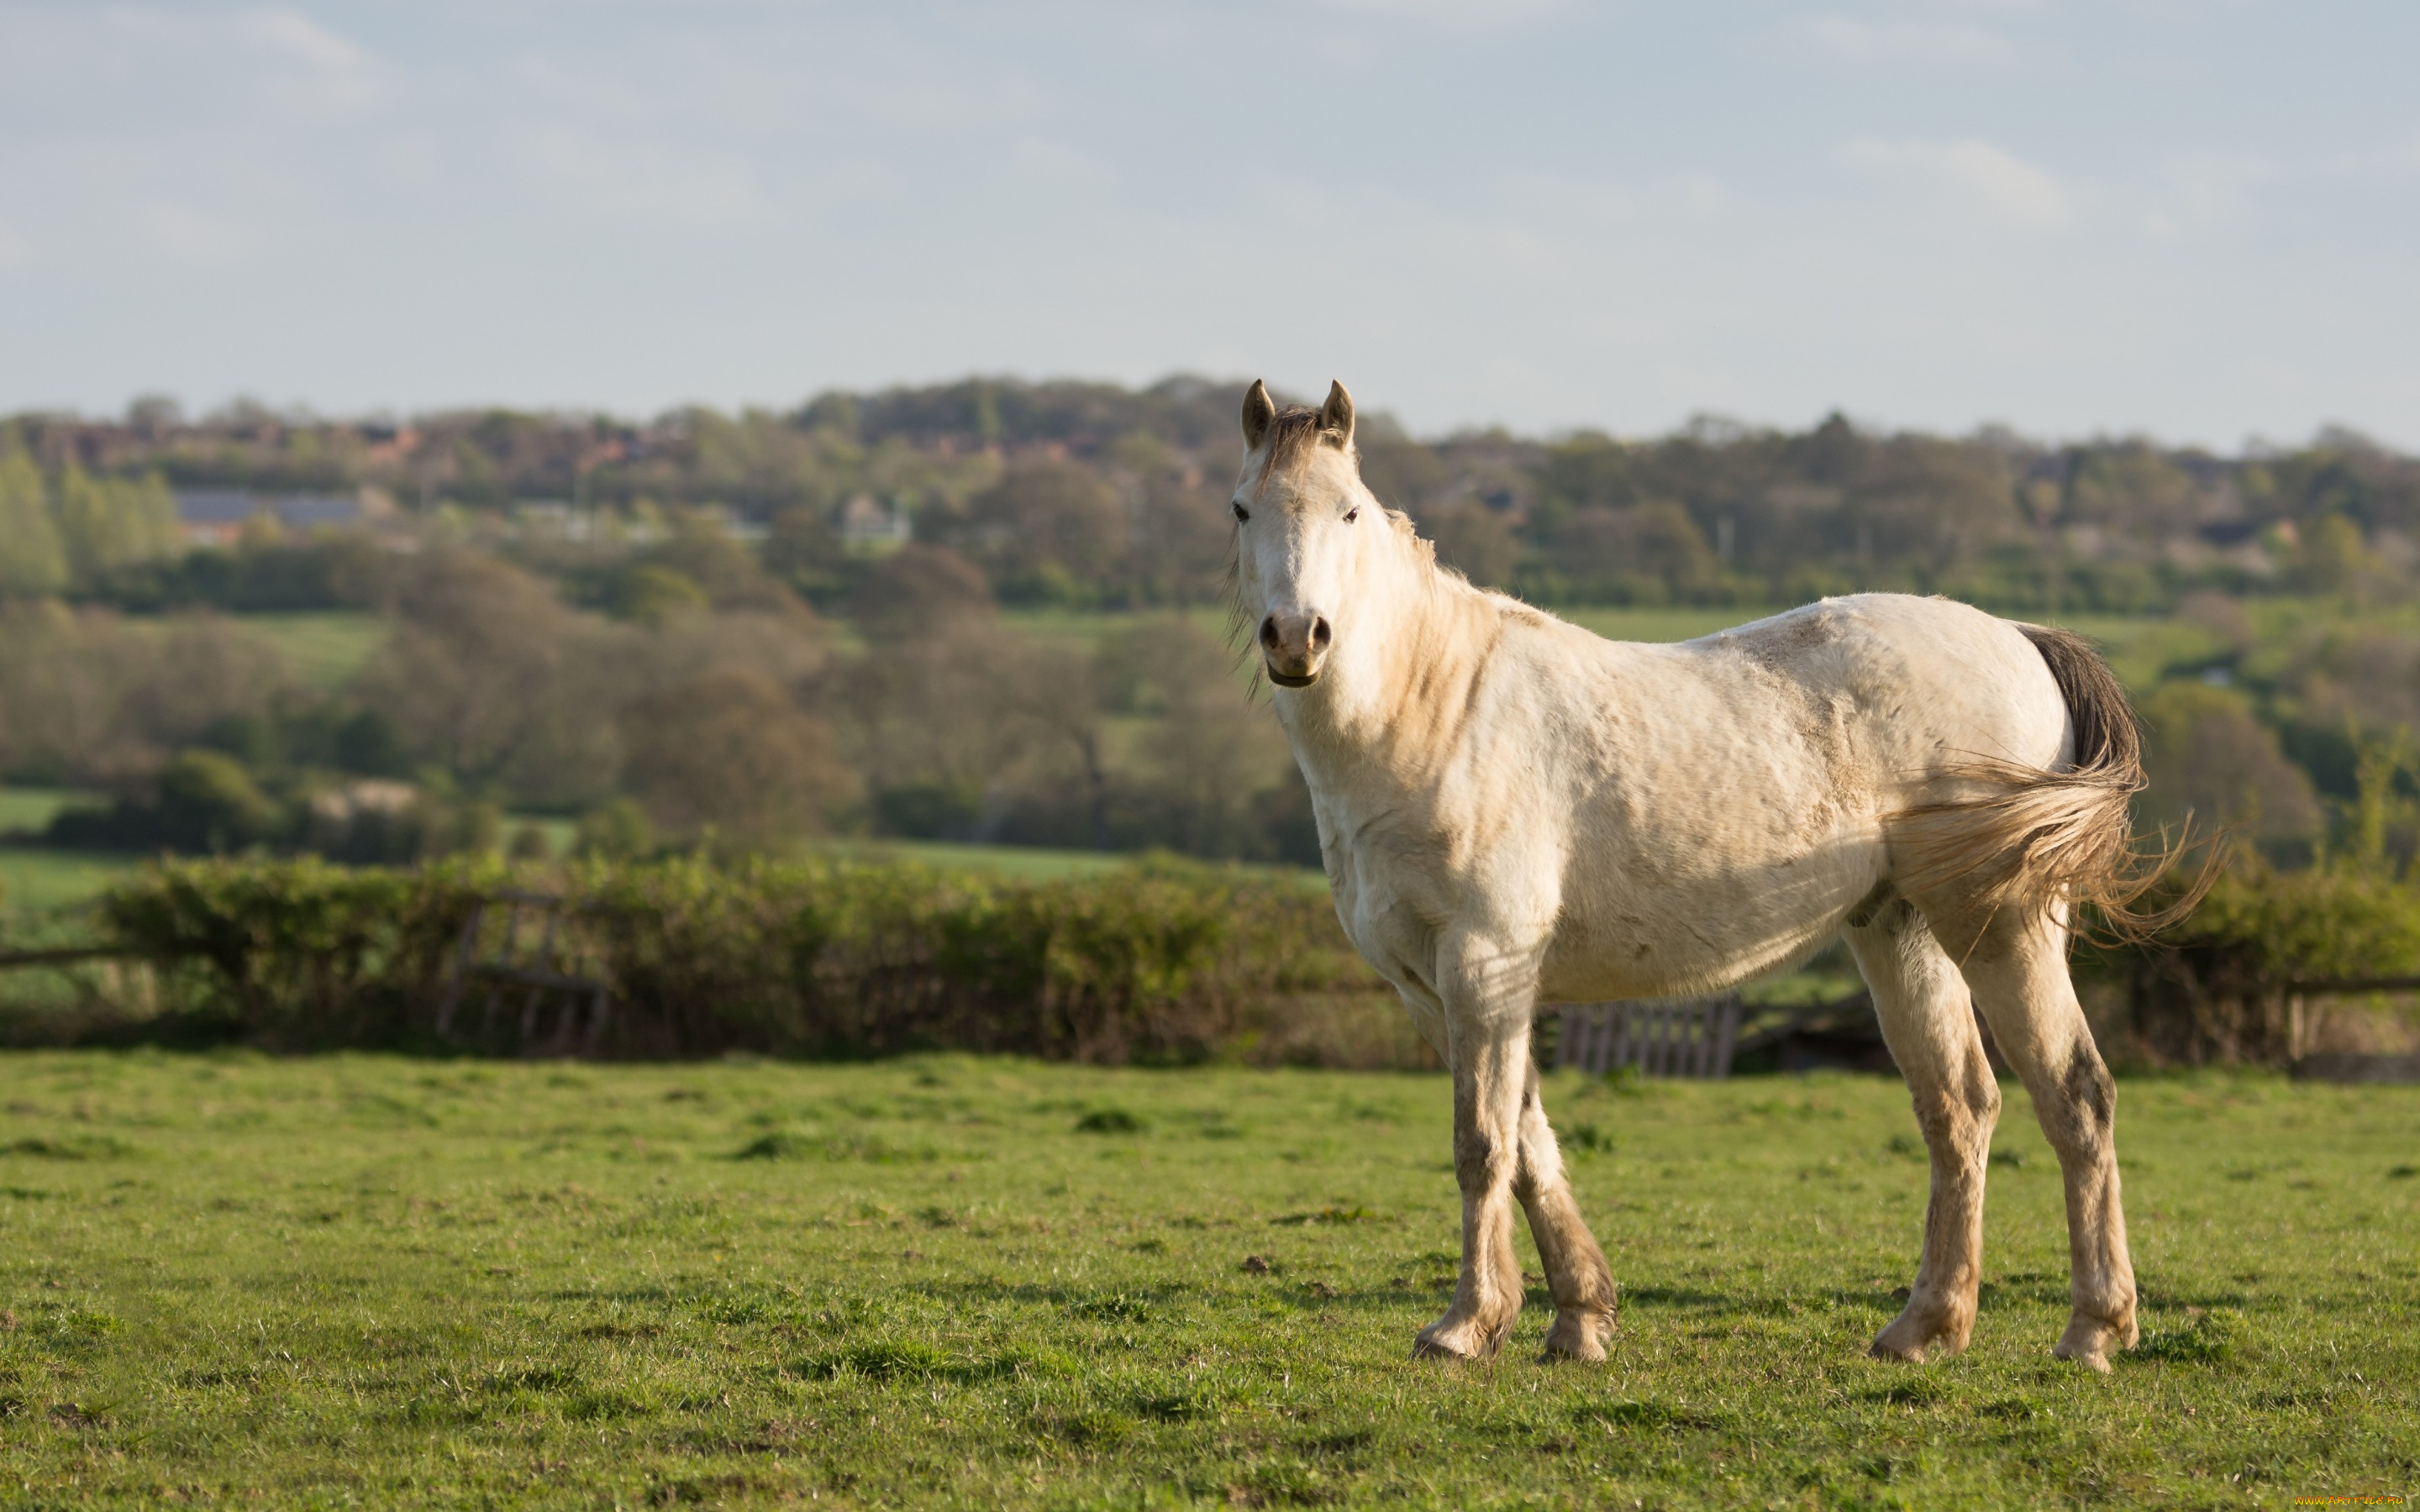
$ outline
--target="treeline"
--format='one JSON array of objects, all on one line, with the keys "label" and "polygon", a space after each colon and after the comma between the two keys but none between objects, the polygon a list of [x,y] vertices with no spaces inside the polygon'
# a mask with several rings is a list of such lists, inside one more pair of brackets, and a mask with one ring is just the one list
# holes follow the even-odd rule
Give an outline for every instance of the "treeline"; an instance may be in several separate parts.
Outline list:
[{"label": "treeline", "polygon": [[1193,618],[1143,616],[1105,638],[1054,640],[1004,629],[983,574],[947,548],[910,544],[868,565],[845,601],[845,627],[816,614],[726,532],[693,519],[597,578],[550,579],[493,555],[442,543],[371,556],[358,584],[365,604],[385,615],[386,640],[361,671],[336,688],[310,687],[241,623],[206,612],[144,617],[45,598],[0,606],[0,779],[114,793],[114,804],[62,812],[42,837],[54,843],[201,853],[304,849],[356,862],[396,861],[508,844],[523,855],[546,851],[542,836],[504,825],[505,810],[578,816],[583,854],[638,856],[669,846],[771,851],[830,832],[1085,847],[1317,864],[1317,842],[1306,795],[1267,711],[1249,702],[1225,640]]},{"label": "treeline", "polygon": [[[0,779],[101,790],[113,801],[60,817],[49,840],[125,849],[312,850],[365,863],[547,842],[506,811],[577,818],[582,853],[624,856],[700,844],[776,849],[820,833],[1005,841],[1315,863],[1309,802],[1266,712],[1248,705],[1221,632],[1237,440],[1233,386],[1174,378],[1147,389],[987,381],[817,399],[788,414],[685,411],[648,422],[485,412],[371,424],[238,409],[193,422],[148,401],[116,423],[31,415],[0,424]],[[2164,607],[2176,612],[2127,670],[2150,731],[2149,819],[2226,823],[2277,865],[2304,866],[2346,846],[2361,824],[2361,770],[2381,764],[2391,850],[2420,855],[2420,624],[2392,612],[2420,556],[2420,464],[2343,434],[2288,452],[2225,458],[2126,440],[2048,447],[1993,432],[1959,440],[1864,430],[1836,417],[1797,434],[1702,423],[1658,440],[1470,434],[1416,441],[1380,415],[1360,427],[1365,474],[1471,576],[1550,604],[1785,604],[1855,586],[1946,592],[2011,613]],[[305,686],[267,644],[211,610],[349,609],[380,615],[393,633],[366,668],[336,688]],[[173,526],[176,489],[352,490],[365,511],[353,527],[295,532],[259,516],[227,545],[191,548]],[[1001,609],[1023,606],[1139,609],[1107,636],[1006,633]]]},{"label": "treeline", "polygon": [[[394,519],[431,524],[590,576],[688,510],[711,512],[755,538],[770,576],[827,611],[853,591],[866,520],[903,520],[917,540],[950,547],[975,563],[1002,602],[1088,607],[1182,606],[1216,600],[1227,540],[1220,508],[1236,463],[1236,386],[1174,378],[1148,388],[981,379],[871,394],[827,393],[791,412],[683,410],[647,422],[489,410],[381,423],[327,421],[240,406],[191,424],[157,400],[138,404],[120,423],[20,415],[0,442],[54,478],[162,479],[175,487],[362,491]],[[2226,457],[2131,439],[2049,445],[1993,429],[1957,439],[1871,430],[1835,415],[1798,433],[1704,420],[1666,437],[1627,440],[1590,431],[1544,440],[1492,431],[1418,440],[1380,415],[1360,428],[1365,474],[1381,499],[1416,516],[1448,559],[1474,578],[1546,604],[1787,603],[1861,587],[1941,592],[2000,609],[2144,610],[2195,591],[2385,594],[2408,585],[2420,555],[2420,463],[2340,431],[2300,447]],[[240,584],[166,584],[198,602]],[[100,596],[140,594],[140,583],[92,584]]]}]

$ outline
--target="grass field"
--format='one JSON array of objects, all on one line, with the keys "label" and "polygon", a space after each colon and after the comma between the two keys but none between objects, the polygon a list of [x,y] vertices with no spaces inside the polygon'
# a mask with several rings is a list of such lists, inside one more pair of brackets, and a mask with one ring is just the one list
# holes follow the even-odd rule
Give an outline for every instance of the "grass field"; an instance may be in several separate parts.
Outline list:
[{"label": "grass field", "polygon": [[2014,1089],[1994,1158],[1984,1312],[1966,1357],[1915,1369],[1862,1357],[1912,1269],[1925,1180],[1900,1088],[1876,1079],[1550,1087],[1580,1191],[1625,1289],[1621,1334],[1605,1367],[1541,1366],[1542,1289],[1503,1360],[1471,1368],[1412,1363],[1405,1350],[1450,1286],[1456,1215],[1443,1078],[1227,1071],[1106,1072],[950,1057],[843,1068],[762,1063],[628,1067],[60,1053],[0,1062],[0,1499],[18,1505],[624,1506],[679,1504],[1133,1507],[1215,1504],[1682,1506],[2287,1505],[2294,1496],[2410,1489],[2420,1457],[2419,1093],[2213,1077],[2125,1083],[2119,1126],[2145,1307],[2146,1347],[2100,1379],[2048,1358],[2067,1312],[2058,1175]]},{"label": "grass field", "polygon": [[113,880],[138,863],[136,857],[108,853],[54,851],[33,848],[0,847],[0,916],[35,916],[51,914],[94,897]]},{"label": "grass field", "polygon": [[298,677],[312,688],[333,690],[349,681],[386,640],[392,627],[377,614],[350,611],[244,614],[234,617],[247,629],[269,640],[283,654]]},{"label": "grass field", "polygon": [[[0,845],[0,942],[42,934],[51,921],[45,917],[90,899],[137,861],[132,856],[105,853],[73,852]],[[98,796],[64,789],[0,786],[0,831],[39,832],[61,807],[75,801],[102,802]]]}]

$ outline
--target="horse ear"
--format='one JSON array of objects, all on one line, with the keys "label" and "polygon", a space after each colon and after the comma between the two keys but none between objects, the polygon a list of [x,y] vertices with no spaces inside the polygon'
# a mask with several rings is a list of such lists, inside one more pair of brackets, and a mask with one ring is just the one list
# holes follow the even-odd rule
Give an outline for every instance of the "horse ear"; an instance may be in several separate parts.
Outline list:
[{"label": "horse ear", "polygon": [[1355,420],[1353,400],[1341,381],[1331,380],[1331,388],[1320,412],[1320,428],[1324,437],[1341,449],[1350,450],[1352,444]]},{"label": "horse ear", "polygon": [[1263,380],[1256,378],[1246,393],[1242,407],[1242,425],[1248,451],[1259,448],[1265,439],[1277,413],[1276,407]]}]

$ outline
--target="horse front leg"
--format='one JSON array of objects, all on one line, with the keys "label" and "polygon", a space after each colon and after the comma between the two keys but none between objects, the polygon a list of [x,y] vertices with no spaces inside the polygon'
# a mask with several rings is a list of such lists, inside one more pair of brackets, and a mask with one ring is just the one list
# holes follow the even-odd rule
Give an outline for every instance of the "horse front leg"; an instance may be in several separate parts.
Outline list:
[{"label": "horse front leg", "polygon": [[1462,1200],[1462,1257],[1457,1291],[1446,1314],[1417,1335],[1415,1356],[1473,1360],[1494,1355],[1514,1324],[1525,1296],[1513,1243],[1514,1183],[1520,1163],[1520,1127],[1528,1056],[1528,1024],[1507,1022],[1466,1026],[1450,1005],[1450,1057],[1454,1094],[1454,1165]]}]

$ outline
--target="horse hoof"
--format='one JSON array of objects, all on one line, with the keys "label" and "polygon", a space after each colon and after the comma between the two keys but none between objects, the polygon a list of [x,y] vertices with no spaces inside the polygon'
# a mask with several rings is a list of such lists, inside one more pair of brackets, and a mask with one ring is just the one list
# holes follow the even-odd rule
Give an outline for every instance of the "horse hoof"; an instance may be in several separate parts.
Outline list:
[{"label": "horse hoof", "polygon": [[2077,1315],[2052,1351],[2055,1358],[2077,1364],[2103,1375],[2113,1369],[2107,1354],[2113,1345],[2120,1349],[2130,1347],[2140,1335],[2131,1317],[2121,1327],[2086,1315]]},{"label": "horse hoof", "polygon": [[1578,1344],[1567,1346],[1550,1338],[1537,1362],[1544,1365],[1566,1364],[1603,1364],[1607,1356],[1604,1346],[1591,1337]]},{"label": "horse hoof", "polygon": [[1614,1331],[1612,1319],[1593,1315],[1575,1316],[1559,1316],[1544,1343],[1541,1363],[1601,1363],[1606,1359],[1606,1338]]},{"label": "horse hoof", "polygon": [[1913,1365],[1922,1365],[1931,1353],[1934,1341],[1930,1329],[1920,1322],[1902,1316],[1885,1328],[1871,1343],[1869,1351],[1869,1357]]},{"label": "horse hoof", "polygon": [[1467,1363],[1491,1358],[1502,1345],[1502,1335],[1489,1335],[1470,1325],[1453,1327],[1435,1325],[1417,1335],[1411,1355],[1417,1360],[1439,1360]]}]

